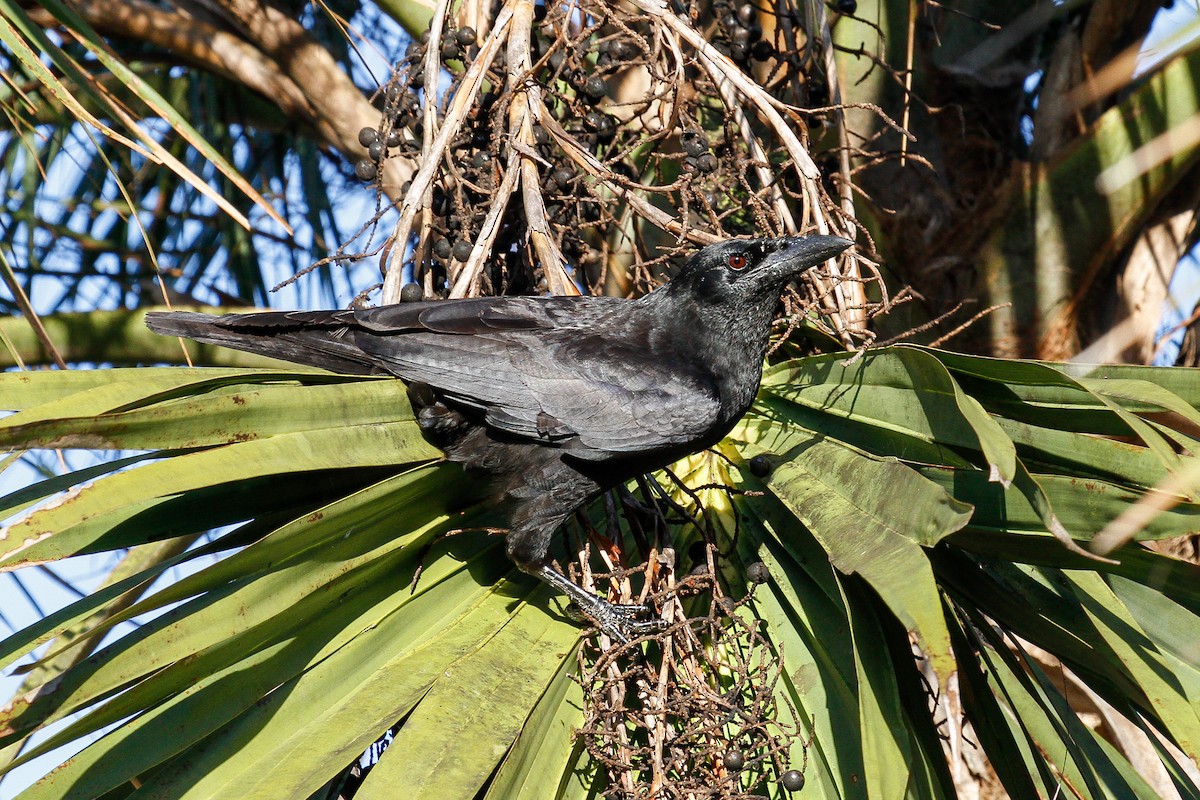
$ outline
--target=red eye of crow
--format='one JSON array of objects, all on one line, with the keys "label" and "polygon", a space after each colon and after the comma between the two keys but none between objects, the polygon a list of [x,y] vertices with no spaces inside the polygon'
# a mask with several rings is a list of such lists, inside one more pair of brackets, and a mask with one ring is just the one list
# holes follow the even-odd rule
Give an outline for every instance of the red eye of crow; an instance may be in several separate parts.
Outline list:
[{"label": "red eye of crow", "polygon": [[746,257],[740,254],[729,255],[727,260],[728,266],[733,269],[739,271],[745,269],[748,263]]}]

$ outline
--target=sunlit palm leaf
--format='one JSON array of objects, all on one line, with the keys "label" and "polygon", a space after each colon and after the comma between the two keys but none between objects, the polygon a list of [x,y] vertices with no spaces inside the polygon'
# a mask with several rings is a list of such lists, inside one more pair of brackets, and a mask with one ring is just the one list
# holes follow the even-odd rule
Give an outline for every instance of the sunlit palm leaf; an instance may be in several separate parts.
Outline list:
[{"label": "sunlit palm leaf", "polygon": [[[132,462],[66,502],[33,511],[4,531],[7,564],[53,558],[241,521],[209,549],[243,548],[134,604],[104,625],[181,603],[83,661],[37,695],[3,711],[0,743],[18,742],[56,719],[83,712],[25,759],[116,723],[117,727],[28,792],[27,797],[94,796],[138,781],[137,794],[206,797],[304,797],[318,791],[380,734],[400,722],[395,743],[359,791],[386,797],[399,784],[416,796],[574,797],[594,780],[569,731],[580,719],[580,688],[570,679],[577,629],[560,615],[560,603],[510,567],[494,538],[462,533],[433,548],[415,592],[405,590],[427,545],[442,531],[478,524],[456,512],[473,494],[451,466],[412,466],[437,455],[415,435],[399,384],[297,372],[173,369],[3,376],[22,412],[3,421],[10,447],[91,438],[92,445],[165,449],[150,463]],[[742,564],[762,558],[773,576],[750,603],[786,667],[777,690],[793,705],[812,744],[792,751],[815,796],[951,796],[952,786],[906,631],[917,637],[939,683],[958,669],[970,720],[1013,794],[1066,781],[1089,797],[1144,795],[1145,785],[1122,755],[1077,722],[1046,680],[1014,671],[1022,640],[1053,653],[1125,715],[1146,721],[1190,754],[1196,749],[1200,658],[1191,639],[1200,609],[1197,568],[1131,547],[1110,567],[1068,552],[1051,537],[1033,497],[1003,473],[1025,461],[1063,527],[1085,540],[1181,457],[1163,458],[1145,443],[1033,425],[1062,421],[1061,407],[1078,408],[1088,430],[1147,432],[1130,418],[1155,418],[1156,432],[1173,440],[1196,416],[1193,384],[1159,370],[1108,370],[1117,383],[1069,378],[1053,366],[972,359],[910,348],[876,350],[853,365],[825,357],[784,362],[768,373],[762,403],[720,448],[736,464],[761,453],[774,465],[765,482],[715,456],[698,456],[679,471],[693,485],[726,483],[767,494],[732,497],[705,489],[706,516],[739,544],[725,577],[740,592]],[[3,650],[10,660],[161,569],[157,566],[10,638]],[[1143,534],[1156,538],[1195,530],[1196,507],[1187,500]],[[1062,439],[1054,448],[1011,433],[1034,428]]]}]

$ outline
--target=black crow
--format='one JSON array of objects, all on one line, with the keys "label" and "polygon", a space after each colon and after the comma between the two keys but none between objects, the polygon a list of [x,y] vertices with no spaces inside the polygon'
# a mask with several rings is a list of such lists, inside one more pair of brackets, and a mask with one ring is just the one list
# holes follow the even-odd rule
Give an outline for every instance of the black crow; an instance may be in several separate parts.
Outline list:
[{"label": "black crow", "polygon": [[404,381],[424,436],[470,472],[485,476],[508,509],[507,553],[517,565],[568,594],[595,623],[617,641],[656,629],[659,622],[637,618],[644,608],[615,605],[576,586],[549,564],[551,535],[569,515],[599,493],[719,442],[749,408],[757,393],[773,315],[785,285],[853,244],[842,237],[816,236],[729,240],[706,247],[690,258],[673,281],[636,300],[605,297],[501,297],[405,303],[363,310],[270,312],[213,316],[187,312],[147,314],[151,330],[349,374],[392,375]]}]

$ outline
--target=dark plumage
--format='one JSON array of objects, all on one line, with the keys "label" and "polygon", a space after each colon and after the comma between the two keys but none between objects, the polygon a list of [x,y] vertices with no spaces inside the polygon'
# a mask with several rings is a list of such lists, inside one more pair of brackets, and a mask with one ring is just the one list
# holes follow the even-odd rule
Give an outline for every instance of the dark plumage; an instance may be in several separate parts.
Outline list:
[{"label": "dark plumage", "polygon": [[148,314],[151,330],[350,374],[392,375],[405,381],[424,436],[469,470],[487,475],[510,512],[507,552],[516,564],[569,594],[592,619],[619,641],[654,624],[634,621],[631,610],[612,605],[570,583],[547,563],[551,534],[570,514],[598,493],[720,441],[749,407],[757,392],[773,314],[782,288],[809,268],[838,254],[853,243],[836,236],[726,241],[706,247],[691,258],[672,282],[637,300],[600,297],[503,297],[406,303],[365,310],[276,312],[214,316],[185,312]]}]

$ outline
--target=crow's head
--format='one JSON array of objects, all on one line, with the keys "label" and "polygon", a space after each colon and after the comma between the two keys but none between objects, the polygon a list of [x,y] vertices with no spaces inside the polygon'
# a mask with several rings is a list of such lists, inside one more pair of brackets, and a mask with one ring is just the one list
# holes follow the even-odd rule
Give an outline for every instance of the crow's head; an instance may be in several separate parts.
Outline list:
[{"label": "crow's head", "polygon": [[709,245],[691,257],[669,286],[672,293],[683,291],[701,301],[715,303],[756,303],[766,301],[774,303],[786,284],[800,276],[803,272],[835,256],[853,244],[850,240],[835,236],[814,235],[782,237],[771,239],[735,239]]}]

